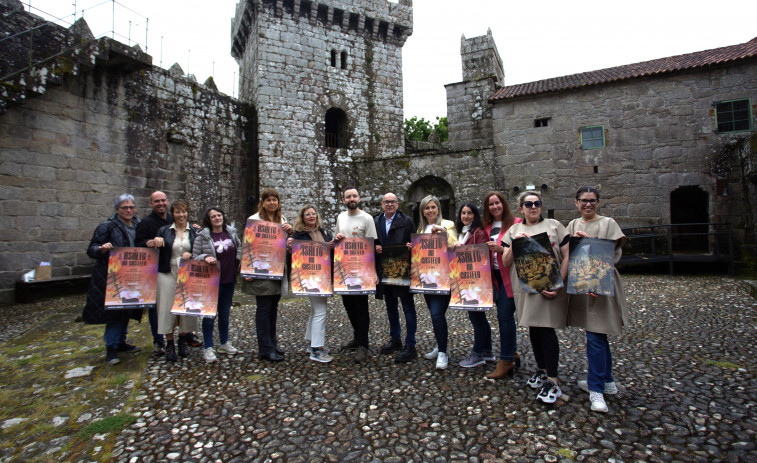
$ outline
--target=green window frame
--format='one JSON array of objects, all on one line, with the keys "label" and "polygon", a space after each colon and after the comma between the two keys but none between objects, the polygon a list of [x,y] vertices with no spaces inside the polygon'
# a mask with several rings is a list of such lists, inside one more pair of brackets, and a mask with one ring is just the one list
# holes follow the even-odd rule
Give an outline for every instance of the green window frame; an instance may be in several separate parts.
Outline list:
[{"label": "green window frame", "polygon": [[753,118],[751,108],[751,98],[739,99],[714,102],[716,116],[717,130],[718,133],[725,133],[749,131],[753,131]]},{"label": "green window frame", "polygon": [[586,126],[580,128],[581,148],[585,150],[601,148],[605,147],[604,125],[597,125],[595,126]]}]

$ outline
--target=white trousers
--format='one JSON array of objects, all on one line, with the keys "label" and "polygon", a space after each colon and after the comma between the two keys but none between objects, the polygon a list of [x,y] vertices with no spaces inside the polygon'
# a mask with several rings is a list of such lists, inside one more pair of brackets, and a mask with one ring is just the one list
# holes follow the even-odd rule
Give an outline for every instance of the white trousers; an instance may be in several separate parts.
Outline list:
[{"label": "white trousers", "polygon": [[326,317],[327,313],[327,298],[320,296],[313,296],[309,298],[311,306],[310,316],[308,321],[305,335],[305,339],[310,341],[312,347],[323,347],[325,342]]}]

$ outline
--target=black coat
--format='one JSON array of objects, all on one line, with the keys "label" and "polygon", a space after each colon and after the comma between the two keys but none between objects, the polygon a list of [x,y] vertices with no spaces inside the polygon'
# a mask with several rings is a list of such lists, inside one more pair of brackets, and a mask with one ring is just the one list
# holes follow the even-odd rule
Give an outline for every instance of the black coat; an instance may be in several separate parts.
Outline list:
[{"label": "black coat", "polygon": [[[306,231],[294,231],[292,238],[296,240],[305,240],[312,241],[310,234]],[[333,239],[332,235],[325,229],[321,228],[320,231],[324,238],[327,243]]]},{"label": "black coat", "polygon": [[[383,212],[373,217],[376,229],[378,238],[378,244],[383,245],[411,243],[411,234],[416,232],[415,225],[412,219],[398,210],[395,212],[395,216],[388,231],[386,241],[384,238],[382,230],[386,225],[385,218]],[[376,254],[376,270],[380,282],[382,275],[381,254]],[[378,300],[383,298],[383,284],[378,283],[375,296]]]},{"label": "black coat", "polygon": [[[159,248],[159,260],[158,271],[162,273],[171,273],[170,263],[172,256],[172,247],[174,243],[176,235],[176,230],[170,227],[172,225],[167,225],[160,228],[154,237],[160,237],[164,239],[164,246]],[[190,248],[189,253],[192,254],[192,250],[196,235],[195,229],[191,225],[187,227],[189,231]]]},{"label": "black coat", "polygon": [[[127,230],[123,223],[114,215],[96,228],[86,251],[89,257],[95,259],[95,265],[93,270],[85,306],[82,315],[83,321],[88,324],[102,324],[110,322],[128,322],[129,318],[141,321],[143,309],[113,310],[104,310],[109,253],[100,253],[100,246],[109,242],[115,247],[129,247],[130,243]],[[132,220],[138,223],[139,219],[135,216]]]},{"label": "black coat", "polygon": [[173,218],[170,212],[166,214],[165,220],[153,212],[142,219],[139,223],[136,228],[135,246],[140,247],[147,247],[146,242],[156,237],[159,229],[164,226],[173,224]]}]

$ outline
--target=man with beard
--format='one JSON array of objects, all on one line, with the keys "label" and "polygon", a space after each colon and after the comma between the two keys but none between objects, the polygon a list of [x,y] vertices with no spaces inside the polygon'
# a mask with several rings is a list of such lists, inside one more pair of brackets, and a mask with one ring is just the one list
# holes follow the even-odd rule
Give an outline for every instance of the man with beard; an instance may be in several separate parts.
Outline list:
[{"label": "man with beard", "polygon": [[[361,237],[377,239],[376,229],[372,216],[359,209],[360,197],[356,187],[347,187],[343,193],[343,202],[347,207],[347,211],[340,213],[337,219],[334,241],[337,242],[345,238],[354,238]],[[354,336],[352,340],[342,345],[342,350],[349,350],[354,351],[353,359],[359,363],[365,359],[369,351],[369,318],[368,295],[343,295],[342,300],[354,331]]]}]

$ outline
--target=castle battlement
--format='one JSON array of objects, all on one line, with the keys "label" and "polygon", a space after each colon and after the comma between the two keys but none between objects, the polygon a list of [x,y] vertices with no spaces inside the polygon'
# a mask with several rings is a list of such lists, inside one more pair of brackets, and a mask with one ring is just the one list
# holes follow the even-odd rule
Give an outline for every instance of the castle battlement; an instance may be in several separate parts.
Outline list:
[{"label": "castle battlement", "polygon": [[286,15],[296,20],[309,22],[315,25],[319,23],[324,27],[336,28],[348,33],[369,37],[373,40],[393,43],[401,47],[413,32],[412,13],[412,0],[401,0],[397,3],[392,3],[386,0],[321,0],[317,1],[303,0],[242,0],[237,4],[235,16],[232,20],[232,48],[231,53],[234,58],[239,59],[243,56],[249,38],[259,14],[264,13],[280,17]]}]

